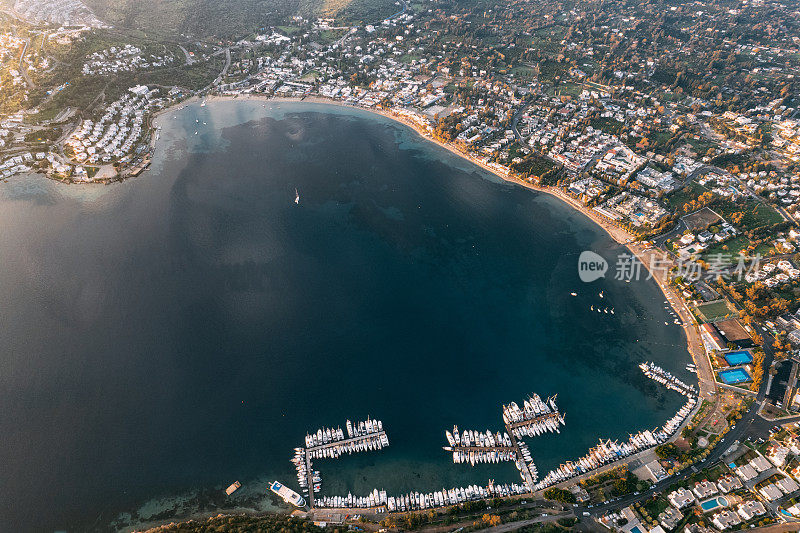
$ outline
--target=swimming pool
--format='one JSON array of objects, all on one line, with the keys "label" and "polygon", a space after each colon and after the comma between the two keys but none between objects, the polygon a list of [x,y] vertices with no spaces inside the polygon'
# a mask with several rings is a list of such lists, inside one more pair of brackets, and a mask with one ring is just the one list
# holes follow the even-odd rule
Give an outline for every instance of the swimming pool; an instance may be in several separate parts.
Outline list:
[{"label": "swimming pool", "polygon": [[729,352],[724,354],[724,357],[730,366],[752,363],[753,358],[749,351],[745,350],[740,350],[738,351]]},{"label": "swimming pool", "polygon": [[632,532],[630,533],[642,533],[641,529],[638,528],[638,526],[634,526],[630,531]]},{"label": "swimming pool", "polygon": [[733,369],[725,370],[718,373],[719,378],[726,384],[736,384],[744,382],[751,381],[751,377],[744,369],[740,368],[735,368]]},{"label": "swimming pool", "polygon": [[713,498],[705,501],[700,504],[704,512],[708,512],[717,508],[722,507],[726,507],[728,504],[727,500],[721,496],[719,497]]}]

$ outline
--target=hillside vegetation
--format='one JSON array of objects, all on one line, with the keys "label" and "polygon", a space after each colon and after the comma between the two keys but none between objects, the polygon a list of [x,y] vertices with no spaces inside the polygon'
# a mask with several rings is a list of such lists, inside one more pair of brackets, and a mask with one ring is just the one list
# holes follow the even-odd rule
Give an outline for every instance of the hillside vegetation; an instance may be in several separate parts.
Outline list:
[{"label": "hillside vegetation", "polygon": [[152,32],[168,37],[184,34],[197,38],[211,36],[222,38],[235,38],[264,26],[283,21],[298,12],[299,0],[84,0],[101,19],[115,26]]},{"label": "hillside vegetation", "polygon": [[284,24],[293,15],[335,17],[348,22],[362,21],[377,22],[400,9],[393,0],[83,0],[103,20],[119,28],[135,29],[167,38],[185,35],[195,38],[215,37],[222,39],[236,39],[268,26]]}]

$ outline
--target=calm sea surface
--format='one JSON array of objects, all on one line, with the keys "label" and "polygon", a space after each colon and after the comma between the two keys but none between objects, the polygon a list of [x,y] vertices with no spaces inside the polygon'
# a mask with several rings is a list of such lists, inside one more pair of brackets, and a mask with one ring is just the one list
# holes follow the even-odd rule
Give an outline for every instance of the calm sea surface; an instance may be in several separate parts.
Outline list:
[{"label": "calm sea surface", "polygon": [[[153,169],[139,178],[108,186],[67,186],[42,179],[15,179],[0,188],[0,531],[101,530],[125,510],[141,520],[155,515],[153,499],[205,490],[215,495],[236,478],[245,484],[241,494],[263,494],[265,479],[280,479],[297,488],[290,455],[308,430],[373,416],[382,419],[392,444],[387,450],[314,463],[322,473],[324,494],[425,490],[475,483],[519,481],[513,465],[455,466],[442,447],[445,429],[501,429],[501,403],[523,400],[528,393],[556,394],[568,423],[561,433],[528,440],[541,473],[584,453],[600,437],[625,440],[629,433],[662,424],[681,405],[681,397],[645,379],[636,365],[649,359],[686,378],[684,340],[654,283],[605,280],[583,285],[577,277],[577,254],[592,248],[612,261],[623,250],[588,220],[553,198],[504,183],[386,119],[359,111],[312,104],[229,101],[193,106],[165,115]],[[615,308],[614,315],[589,311],[590,305]]]}]

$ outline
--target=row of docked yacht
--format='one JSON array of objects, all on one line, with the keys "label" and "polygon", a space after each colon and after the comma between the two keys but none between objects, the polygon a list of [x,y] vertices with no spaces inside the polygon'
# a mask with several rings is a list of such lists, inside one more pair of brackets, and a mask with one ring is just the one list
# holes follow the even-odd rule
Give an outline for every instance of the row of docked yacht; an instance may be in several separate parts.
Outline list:
[{"label": "row of docked yacht", "polygon": [[355,496],[350,493],[346,496],[326,496],[315,499],[318,507],[327,508],[373,508],[387,505],[389,499],[385,490],[378,491],[376,488],[367,496]]},{"label": "row of docked yacht", "polygon": [[473,466],[477,463],[494,463],[517,460],[517,453],[512,450],[491,451],[485,450],[456,450],[452,452],[454,463],[469,463]]},{"label": "row of docked yacht", "polygon": [[491,431],[481,432],[469,430],[464,431],[463,433],[459,432],[458,427],[454,425],[453,432],[445,431],[445,435],[451,447],[511,447],[512,443],[511,439],[507,433],[501,434],[497,432],[493,434]]},{"label": "row of docked yacht", "polygon": [[503,405],[503,420],[507,425],[533,419],[556,412],[557,413],[558,409],[555,403],[555,396],[550,397],[547,401],[543,401],[538,394],[532,394],[528,399],[523,402],[523,408],[521,409],[516,402],[512,402],[508,405]]},{"label": "row of docked yacht", "polygon": [[687,398],[687,402],[679,409],[677,413],[664,424],[663,429],[669,436],[673,435],[694,409],[698,402],[698,398],[695,396],[691,396]]},{"label": "row of docked yacht", "polygon": [[[310,458],[309,458],[307,467],[306,458],[306,449],[298,447],[294,449],[294,454],[291,461],[296,467],[298,483],[305,495],[308,495],[309,486],[308,485],[309,481],[308,468],[312,465]],[[312,489],[315,493],[319,492],[321,489],[321,476],[319,471],[312,471],[311,480],[313,484]]]},{"label": "row of docked yacht", "polygon": [[523,422],[523,424],[513,428],[511,430],[515,437],[520,438],[525,436],[532,437],[538,436],[550,432],[560,433],[560,426],[565,424],[564,414],[555,413],[553,416],[536,420],[531,420]]},{"label": "row of docked yacht", "polygon": [[307,451],[310,457],[314,459],[327,458],[337,458],[345,454],[350,454],[365,451],[370,451],[379,450],[389,445],[389,441],[385,431],[377,434],[369,434],[349,439],[343,442],[335,442],[311,449]]},{"label": "row of docked yacht", "polygon": [[588,454],[574,462],[567,462],[549,473],[536,485],[536,489],[542,489],[552,485],[589,472],[604,465],[609,464],[644,450],[666,442],[674,435],[686,419],[691,415],[698,403],[697,396],[688,396],[687,401],[677,412],[674,416],[667,420],[661,428],[643,431],[631,436],[627,442],[621,443],[601,440],[597,446],[589,450]]},{"label": "row of docked yacht", "polygon": [[346,421],[346,428],[349,438],[352,438],[374,433],[378,433],[383,431],[382,421],[378,420],[373,420],[369,418],[365,421],[353,423],[349,420]]},{"label": "row of docked yacht", "polygon": [[538,477],[538,470],[528,452],[526,455],[527,449],[523,450],[523,459],[518,458],[515,462],[515,465],[519,472],[521,478],[526,485],[531,485],[537,481]]},{"label": "row of docked yacht", "polygon": [[325,428],[318,429],[316,433],[307,434],[305,437],[305,445],[309,448],[326,444],[342,440],[344,440],[344,434],[340,426],[337,429]]},{"label": "row of docked yacht", "polygon": [[[305,437],[305,444],[306,448],[311,448],[320,446],[345,440],[344,432],[340,426],[335,429],[331,428],[320,428],[314,433],[307,434]],[[362,421],[354,423],[347,419],[346,423],[347,439],[350,439],[371,434],[376,434],[383,431],[382,421],[378,420],[373,420],[368,417],[367,421]]]},{"label": "row of docked yacht", "polygon": [[674,390],[686,396],[693,396],[697,395],[697,391],[693,385],[688,385],[667,371],[651,362],[645,362],[638,365],[646,376],[664,385],[669,389]]},{"label": "row of docked yacht", "polygon": [[528,488],[524,485],[516,484],[508,484],[498,485],[491,482],[487,487],[474,485],[426,493],[413,492],[399,496],[388,496],[385,490],[379,491],[375,489],[367,496],[355,496],[349,493],[345,496],[327,496],[316,499],[318,506],[324,508],[367,508],[384,507],[389,512],[401,512],[433,508],[459,504],[467,501],[483,499],[489,497],[498,497],[522,494],[529,492]]},{"label": "row of docked yacht", "polygon": [[643,450],[659,444],[667,440],[662,432],[656,430],[652,431],[646,430],[630,436],[627,442],[620,443],[609,440],[605,441],[601,439],[598,445],[590,449],[588,454],[580,458],[576,462],[569,461],[550,472],[537,484],[536,489],[542,489],[552,485],[589,472],[602,466],[624,458]]},{"label": "row of docked yacht", "polygon": [[544,402],[538,394],[533,394],[523,402],[522,409],[515,401],[502,407],[504,422],[511,433],[517,438],[538,436],[550,432],[560,433],[560,425],[565,425],[564,415],[559,412],[555,400],[555,396],[551,396]]}]

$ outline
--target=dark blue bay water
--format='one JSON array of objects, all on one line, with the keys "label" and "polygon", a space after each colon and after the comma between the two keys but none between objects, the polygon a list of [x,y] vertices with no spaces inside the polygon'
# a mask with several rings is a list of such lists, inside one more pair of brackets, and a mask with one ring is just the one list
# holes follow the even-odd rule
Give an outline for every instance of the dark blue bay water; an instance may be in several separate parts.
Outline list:
[{"label": "dark blue bay water", "polygon": [[[670,322],[655,284],[601,280],[586,286],[577,279],[578,253],[590,248],[612,259],[621,251],[600,229],[553,198],[504,183],[382,117],[328,106],[229,101],[191,107],[166,115],[153,169],[139,178],[108,186],[66,186],[42,179],[12,181],[0,189],[0,530],[102,529],[124,510],[144,519],[174,504],[173,500],[148,501],[202,489],[214,494],[238,478],[244,482],[243,496],[265,493],[264,480],[275,478],[295,484],[290,455],[307,430],[372,416],[383,420],[392,444],[388,450],[335,461],[317,461],[325,493],[418,490],[519,479],[512,466],[456,466],[442,449],[445,428],[501,429],[500,405],[533,393],[556,395],[568,423],[561,433],[529,441],[541,473],[583,453],[600,437],[623,439],[631,432],[660,425],[681,404],[680,397],[643,378],[636,364],[650,359],[681,375],[688,358],[680,330]],[[592,304],[615,307],[615,316],[588,311]]]}]

